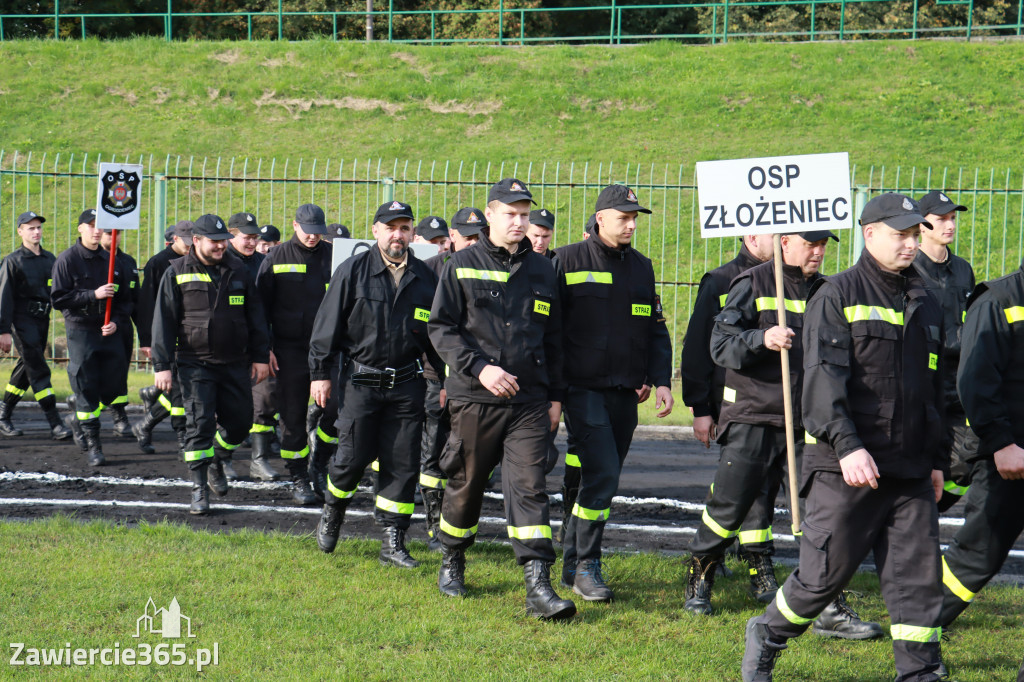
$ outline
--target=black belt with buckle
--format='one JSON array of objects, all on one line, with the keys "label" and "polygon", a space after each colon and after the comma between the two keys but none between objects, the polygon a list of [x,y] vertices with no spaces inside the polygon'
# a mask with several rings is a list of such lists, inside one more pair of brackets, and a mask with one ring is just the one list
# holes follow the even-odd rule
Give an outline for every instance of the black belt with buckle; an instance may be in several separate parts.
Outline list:
[{"label": "black belt with buckle", "polygon": [[399,369],[390,368],[380,369],[356,363],[355,367],[356,371],[350,376],[350,380],[353,385],[373,388],[390,389],[397,385],[421,376],[423,372],[421,361],[417,360]]},{"label": "black belt with buckle", "polygon": [[48,316],[51,309],[50,303],[38,301],[30,301],[26,307],[29,315],[36,318],[44,318]]}]

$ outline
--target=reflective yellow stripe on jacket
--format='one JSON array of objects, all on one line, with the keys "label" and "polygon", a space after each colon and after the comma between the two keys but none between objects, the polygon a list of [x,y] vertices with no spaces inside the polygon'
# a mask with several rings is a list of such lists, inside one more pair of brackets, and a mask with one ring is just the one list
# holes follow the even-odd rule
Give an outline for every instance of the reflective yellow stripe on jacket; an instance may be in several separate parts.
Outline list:
[{"label": "reflective yellow stripe on jacket", "polygon": [[202,273],[184,273],[176,276],[176,283],[179,285],[190,282],[201,282],[212,283],[212,279],[208,274]]},{"label": "reflective yellow stripe on jacket", "polygon": [[[777,300],[772,297],[762,297],[755,300],[756,308],[758,311],[773,310],[777,310]],[[803,314],[806,309],[806,302],[801,300],[796,300],[784,299],[785,309],[790,312],[798,314]]]},{"label": "reflective yellow stripe on jacket", "polygon": [[456,268],[456,275],[458,279],[476,279],[500,282],[507,282],[509,278],[509,273],[502,271],[495,271],[481,270],[470,268]]},{"label": "reflective yellow stripe on jacket", "polygon": [[565,272],[566,285],[572,285],[590,282],[592,283],[609,284],[613,284],[613,278],[612,273],[608,272],[588,271],[578,271],[574,272]]},{"label": "reflective yellow stripe on jacket", "polygon": [[290,264],[273,264],[273,274],[294,273],[307,273],[307,264],[296,264],[292,263]]},{"label": "reflective yellow stripe on jacket", "polygon": [[861,321],[875,320],[882,321],[895,325],[900,326],[904,325],[904,314],[895,310],[878,306],[864,305],[857,305],[844,308],[844,313],[847,321],[850,323]]}]

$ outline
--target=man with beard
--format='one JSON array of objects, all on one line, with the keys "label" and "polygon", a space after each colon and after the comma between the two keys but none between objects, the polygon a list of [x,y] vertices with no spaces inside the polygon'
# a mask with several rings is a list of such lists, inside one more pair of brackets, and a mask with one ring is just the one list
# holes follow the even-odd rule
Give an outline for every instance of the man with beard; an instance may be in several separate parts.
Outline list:
[{"label": "man with beard", "polygon": [[335,273],[318,312],[309,346],[310,392],[318,405],[325,406],[332,393],[332,359],[340,353],[346,358],[338,389],[344,393],[338,423],[338,448],[329,465],[325,503],[317,530],[317,546],[327,554],[334,551],[346,510],[366,467],[375,459],[379,462],[379,483],[375,501],[376,517],[386,528],[379,558],[380,564],[412,569],[420,565],[405,548],[405,536],[413,514],[416,479],[419,468],[419,443],[423,424],[425,389],[421,357],[426,354],[439,375],[445,370],[427,338],[427,323],[437,281],[433,272],[408,249],[413,233],[413,214],[410,205],[394,200],[377,208],[372,229],[377,245],[346,260]]},{"label": "man with beard", "polygon": [[[321,238],[327,231],[323,209],[313,204],[302,204],[296,211],[291,239],[272,250],[261,265],[257,284],[270,326],[271,346],[270,363],[272,372],[278,377],[275,399],[283,426],[280,452],[291,478],[293,499],[301,505],[314,504],[317,500],[309,475],[309,435],[305,429],[307,408],[310,396],[309,344],[318,309],[331,279],[332,248],[330,243]],[[338,436],[335,424],[337,408],[323,410],[315,435],[314,471],[323,471]],[[254,476],[259,462],[264,462],[270,447],[270,431],[252,432]]]},{"label": "man with beard", "polygon": [[252,415],[251,378],[259,382],[269,374],[267,327],[255,283],[244,264],[237,258],[227,253],[227,241],[231,236],[221,219],[214,215],[204,215],[195,221],[193,228],[194,247],[185,257],[174,260],[161,281],[154,318],[152,355],[156,372],[155,384],[161,391],[170,392],[172,382],[172,367],[176,361],[186,415],[186,438],[184,456],[192,481],[191,514],[205,514],[209,508],[207,485],[218,495],[227,494],[228,484],[215,451],[215,443],[226,451],[233,450],[244,440]]}]

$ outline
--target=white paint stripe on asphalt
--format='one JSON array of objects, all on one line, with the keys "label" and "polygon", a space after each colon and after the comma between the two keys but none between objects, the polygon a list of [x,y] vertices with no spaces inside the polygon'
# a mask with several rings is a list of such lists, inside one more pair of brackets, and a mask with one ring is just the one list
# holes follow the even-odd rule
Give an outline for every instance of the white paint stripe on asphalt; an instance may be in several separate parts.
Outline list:
[{"label": "white paint stripe on asphalt", "polygon": [[[191,487],[191,482],[183,479],[173,479],[163,478],[147,479],[135,477],[122,478],[110,476],[75,477],[49,472],[0,472],[0,481],[29,481],[52,484],[64,482],[82,482],[106,485],[130,485],[148,487]],[[657,505],[692,512],[703,513],[705,504],[688,502],[669,498],[644,498],[615,496],[612,503],[629,506]],[[240,489],[253,490],[284,490],[291,486],[289,482],[235,481],[229,485]],[[943,526],[958,527],[964,525],[964,519],[955,517],[940,517],[939,524]],[[487,490],[485,497],[499,501],[503,501],[503,494]],[[788,516],[788,510],[784,508],[775,508],[776,515]],[[562,501],[561,493],[554,493],[549,496],[552,500]],[[359,485],[358,492],[371,492],[370,488]]]}]

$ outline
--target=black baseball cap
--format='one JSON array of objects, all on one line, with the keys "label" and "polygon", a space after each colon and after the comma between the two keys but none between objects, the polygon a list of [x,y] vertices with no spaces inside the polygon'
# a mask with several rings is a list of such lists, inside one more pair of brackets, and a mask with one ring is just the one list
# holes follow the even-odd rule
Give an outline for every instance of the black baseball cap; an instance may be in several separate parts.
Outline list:
[{"label": "black baseball cap", "polygon": [[861,213],[859,224],[863,226],[873,223],[881,222],[893,229],[900,231],[913,227],[920,224],[930,229],[931,225],[924,218],[917,202],[908,196],[891,192],[876,196],[867,203]]},{"label": "black baseball cap", "polygon": [[838,236],[833,232],[828,230],[818,230],[816,231],[812,231],[788,233],[797,235],[809,242],[816,242],[825,239],[830,238],[838,242],[839,240]]},{"label": "black baseball cap", "polygon": [[529,220],[531,225],[537,225],[553,231],[555,223],[555,218],[554,214],[546,209],[540,209],[531,211]]},{"label": "black baseball cap", "polygon": [[18,216],[16,226],[20,226],[33,220],[38,220],[42,223],[46,222],[46,218],[31,211],[27,211],[22,213]]},{"label": "black baseball cap", "polygon": [[92,208],[90,209],[86,209],[82,211],[78,219],[78,224],[92,223],[96,221],[97,217],[96,209]]},{"label": "black baseball cap", "polygon": [[457,212],[453,217],[451,223],[451,227],[457,231],[464,237],[480,234],[488,225],[487,221],[483,213],[479,209],[472,207],[464,207]]},{"label": "black baseball cap", "polygon": [[164,233],[164,241],[168,244],[172,242],[175,234],[176,226],[169,226]]},{"label": "black baseball cap", "polygon": [[436,238],[448,236],[448,225],[444,218],[437,216],[428,215],[420,221],[416,227],[416,234],[420,237],[429,241]]},{"label": "black baseball cap", "polygon": [[954,203],[946,194],[938,190],[933,190],[922,196],[918,201],[922,215],[944,215],[954,211],[966,211],[968,207]]},{"label": "black baseball cap", "polygon": [[206,214],[197,219],[194,223],[192,229],[193,236],[202,236],[214,240],[229,239],[233,236],[228,231],[224,223],[218,216],[211,214]]},{"label": "black baseball cap", "polygon": [[188,239],[192,237],[194,224],[193,221],[183,220],[177,223],[173,228],[173,235],[183,239]]},{"label": "black baseball cap", "polygon": [[296,210],[295,220],[305,234],[327,234],[326,221],[324,211],[318,206],[314,204],[303,204]]},{"label": "black baseball cap", "polygon": [[238,229],[241,234],[251,235],[255,235],[259,233],[259,227],[254,215],[246,212],[240,212],[232,215],[229,219],[228,224],[228,228]]},{"label": "black baseball cap", "polygon": [[488,199],[488,204],[492,201],[499,201],[506,204],[510,204],[521,201],[529,201],[535,204],[532,198],[532,194],[524,183],[515,178],[505,178],[497,183],[489,190]]},{"label": "black baseball cap", "polygon": [[338,223],[333,223],[327,226],[327,234],[332,238],[350,238],[350,232],[346,225]]},{"label": "black baseball cap", "polygon": [[596,213],[592,213],[588,218],[585,227],[585,232],[589,233],[594,229],[597,223],[596,220]]},{"label": "black baseball cap", "polygon": [[260,239],[264,241],[273,242],[281,242],[281,234],[278,228],[271,224],[267,224],[260,227],[259,231]]},{"label": "black baseball cap", "polygon": [[375,213],[373,222],[387,224],[396,219],[403,218],[414,219],[413,211],[410,205],[396,200],[381,205]]},{"label": "black baseball cap", "polygon": [[652,214],[651,210],[640,206],[635,192],[629,186],[612,184],[608,186],[601,191],[595,205],[595,212],[608,209],[613,209],[625,212],[638,212]]}]

